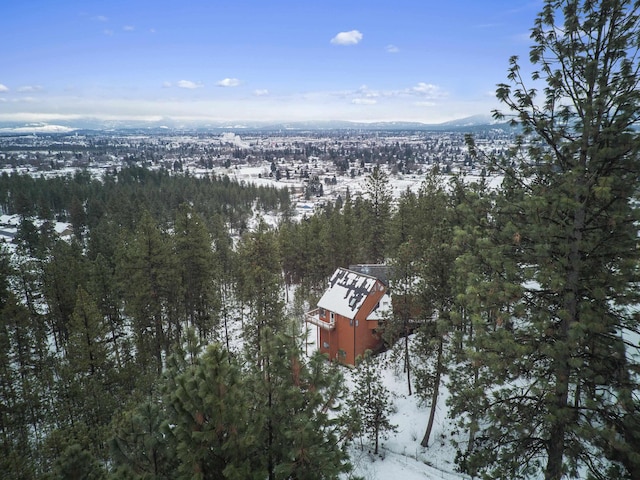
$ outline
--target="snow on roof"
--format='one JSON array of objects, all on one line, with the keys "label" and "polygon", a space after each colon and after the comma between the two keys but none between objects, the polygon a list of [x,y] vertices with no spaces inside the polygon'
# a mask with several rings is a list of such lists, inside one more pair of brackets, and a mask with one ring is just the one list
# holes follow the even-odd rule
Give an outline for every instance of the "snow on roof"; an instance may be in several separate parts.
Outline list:
[{"label": "snow on roof", "polygon": [[56,233],[61,234],[68,230],[72,229],[72,227],[70,223],[60,222],[56,222],[54,226]]},{"label": "snow on roof", "polygon": [[20,219],[19,215],[9,215],[3,214],[5,215],[0,215],[0,224],[5,225],[12,225],[16,226],[20,224]]},{"label": "snow on roof", "polygon": [[377,280],[373,277],[355,272],[342,268],[338,268],[332,277],[329,283],[329,287],[318,302],[318,307],[334,312],[347,318],[354,318],[364,302],[367,296],[372,293]]},{"label": "snow on roof", "polygon": [[370,314],[367,318],[367,320],[382,320],[386,319],[390,315],[392,310],[391,305],[391,297],[386,293],[380,300],[378,304]]}]

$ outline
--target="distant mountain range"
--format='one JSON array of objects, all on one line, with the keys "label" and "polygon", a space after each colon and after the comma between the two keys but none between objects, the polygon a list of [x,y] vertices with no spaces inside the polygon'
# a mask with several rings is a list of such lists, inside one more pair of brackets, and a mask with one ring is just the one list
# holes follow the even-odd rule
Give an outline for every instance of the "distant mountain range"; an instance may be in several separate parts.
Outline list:
[{"label": "distant mountain range", "polygon": [[373,131],[438,131],[442,132],[475,131],[491,129],[512,130],[507,122],[497,122],[492,117],[484,115],[477,115],[437,124],[429,124],[417,122],[390,121],[386,122],[315,121],[285,122],[209,122],[204,124],[188,123],[181,123],[168,119],[150,122],[138,121],[105,121],[88,119],[63,122],[59,122],[55,124],[39,123],[20,124],[16,123],[0,123],[0,135],[23,134],[62,134],[83,131],[132,131],[148,133],[165,133],[179,131],[199,132],[242,131],[261,131],[266,132],[283,131],[317,131],[340,130]]}]

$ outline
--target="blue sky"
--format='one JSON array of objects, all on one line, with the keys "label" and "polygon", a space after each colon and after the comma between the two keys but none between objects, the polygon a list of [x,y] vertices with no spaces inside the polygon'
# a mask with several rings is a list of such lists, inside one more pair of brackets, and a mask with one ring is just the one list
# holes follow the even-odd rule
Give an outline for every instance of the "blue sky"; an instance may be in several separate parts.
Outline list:
[{"label": "blue sky", "polygon": [[56,123],[86,117],[104,120],[157,120],[167,118],[180,122],[338,120],[367,121],[415,121],[437,123],[476,114],[488,114],[496,107],[495,84],[505,81],[510,55],[528,56],[529,34],[542,0],[331,0],[317,1],[253,0],[207,1],[121,0],[99,1],[4,0],[0,17],[0,121]]}]

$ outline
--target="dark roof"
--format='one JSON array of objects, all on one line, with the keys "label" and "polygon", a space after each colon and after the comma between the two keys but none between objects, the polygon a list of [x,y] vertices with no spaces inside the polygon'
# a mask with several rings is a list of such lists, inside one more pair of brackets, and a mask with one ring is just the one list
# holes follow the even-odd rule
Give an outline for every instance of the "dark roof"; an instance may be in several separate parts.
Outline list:
[{"label": "dark roof", "polygon": [[389,286],[389,267],[384,264],[359,264],[349,266],[349,270],[366,275],[373,277],[381,281],[385,286]]}]

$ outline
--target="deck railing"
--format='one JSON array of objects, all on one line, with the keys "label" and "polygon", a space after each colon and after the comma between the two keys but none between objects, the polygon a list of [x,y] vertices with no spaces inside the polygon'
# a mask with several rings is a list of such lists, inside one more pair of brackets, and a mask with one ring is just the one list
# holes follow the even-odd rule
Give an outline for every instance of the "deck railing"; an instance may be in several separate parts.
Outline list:
[{"label": "deck railing", "polygon": [[305,313],[305,322],[313,324],[319,326],[319,327],[327,330],[331,330],[335,329],[335,320],[329,320],[331,321],[324,320],[320,318],[320,309],[318,308]]}]

